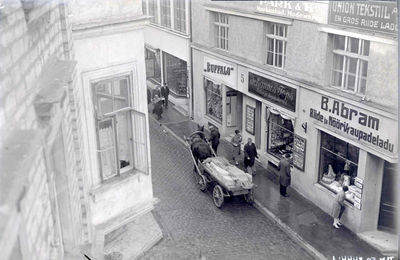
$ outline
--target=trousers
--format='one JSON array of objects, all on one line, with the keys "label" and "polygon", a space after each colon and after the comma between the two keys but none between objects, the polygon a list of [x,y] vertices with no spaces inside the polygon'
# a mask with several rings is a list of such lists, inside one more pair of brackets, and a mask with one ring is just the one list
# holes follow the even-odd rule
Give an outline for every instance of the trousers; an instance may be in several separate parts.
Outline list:
[{"label": "trousers", "polygon": [[287,190],[286,192],[287,186],[284,186],[280,184],[280,194],[283,196],[285,196],[287,192]]}]

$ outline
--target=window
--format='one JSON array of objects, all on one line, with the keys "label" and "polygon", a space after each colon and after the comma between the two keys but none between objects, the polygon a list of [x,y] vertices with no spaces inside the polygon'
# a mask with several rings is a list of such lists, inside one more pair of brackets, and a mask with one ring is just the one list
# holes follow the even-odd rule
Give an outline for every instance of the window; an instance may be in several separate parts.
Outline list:
[{"label": "window", "polygon": [[224,50],[228,50],[228,38],[229,22],[228,20],[229,16],[225,14],[219,13],[215,13],[215,23],[214,21],[216,36],[216,47]]},{"label": "window", "polygon": [[142,0],[142,7],[143,15],[147,15],[147,1],[146,0]]},{"label": "window", "polygon": [[161,25],[166,27],[171,28],[171,13],[170,0],[160,0],[161,14]]},{"label": "window", "polygon": [[174,56],[164,52],[164,75],[165,81],[168,85],[171,92],[177,96],[187,97],[187,63]]},{"label": "window", "polygon": [[186,31],[186,21],[185,0],[174,0],[174,29],[181,32],[185,33]]},{"label": "window", "polygon": [[146,79],[150,79],[151,80],[155,83],[161,84],[161,70],[159,54],[149,49],[145,48],[145,53],[146,73]]},{"label": "window", "polygon": [[333,43],[333,58],[332,81],[332,85],[341,89],[355,93],[365,94],[368,65],[368,60],[370,41],[345,36],[337,35],[332,35]]},{"label": "window", "polygon": [[94,96],[94,105],[97,118],[96,122],[97,132],[98,150],[100,162],[100,167],[103,180],[107,179],[126,171],[132,168],[133,163],[132,138],[132,121],[130,98],[130,79],[126,76],[100,81],[92,84]]},{"label": "window", "polygon": [[[354,184],[354,179],[357,175],[359,152],[359,148],[358,148],[324,132],[321,132],[320,160],[319,173],[318,182],[332,191],[337,192],[341,189],[342,185],[346,185],[349,186],[349,195]],[[350,196],[346,196],[347,199],[352,200]]]},{"label": "window", "polygon": [[290,118],[282,115],[277,111],[273,109],[267,108],[267,152],[279,158],[282,158],[284,154],[288,153],[291,154],[293,149],[294,135],[294,131],[293,124]]},{"label": "window", "polygon": [[222,123],[222,86],[211,81],[207,79],[204,79],[204,81],[206,92],[206,114],[213,118],[219,122]]},{"label": "window", "polygon": [[283,68],[285,63],[286,48],[287,34],[287,25],[282,24],[270,23],[266,23],[266,41],[267,53],[266,64],[274,66],[279,68]]},{"label": "window", "polygon": [[153,23],[158,23],[158,11],[157,0],[148,0],[149,16],[152,16],[151,21]]}]

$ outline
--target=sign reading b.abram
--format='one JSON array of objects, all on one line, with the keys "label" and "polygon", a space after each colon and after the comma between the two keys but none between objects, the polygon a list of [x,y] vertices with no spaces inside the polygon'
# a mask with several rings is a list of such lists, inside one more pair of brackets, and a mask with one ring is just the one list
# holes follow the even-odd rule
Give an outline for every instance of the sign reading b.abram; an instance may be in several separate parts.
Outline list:
[{"label": "sign reading b.abram", "polygon": [[232,88],[236,89],[237,71],[237,66],[235,65],[230,64],[204,56],[204,58],[203,75],[204,75],[212,79],[214,79],[218,80]]},{"label": "sign reading b.abram", "polygon": [[389,1],[329,1],[329,24],[343,25],[376,32],[387,33],[397,35],[398,28],[397,13],[397,3]]}]

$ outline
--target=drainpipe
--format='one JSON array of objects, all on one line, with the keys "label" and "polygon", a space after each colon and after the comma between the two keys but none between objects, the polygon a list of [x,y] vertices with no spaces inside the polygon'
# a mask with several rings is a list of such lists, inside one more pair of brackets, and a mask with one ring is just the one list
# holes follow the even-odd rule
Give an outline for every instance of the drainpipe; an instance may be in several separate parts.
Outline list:
[{"label": "drainpipe", "polygon": [[192,12],[191,1],[188,1],[189,5],[189,11],[190,15],[189,24],[190,30],[189,47],[190,55],[189,53],[190,65],[190,99],[189,114],[191,119],[194,119],[194,96],[193,77],[193,59],[191,43],[192,43]]}]

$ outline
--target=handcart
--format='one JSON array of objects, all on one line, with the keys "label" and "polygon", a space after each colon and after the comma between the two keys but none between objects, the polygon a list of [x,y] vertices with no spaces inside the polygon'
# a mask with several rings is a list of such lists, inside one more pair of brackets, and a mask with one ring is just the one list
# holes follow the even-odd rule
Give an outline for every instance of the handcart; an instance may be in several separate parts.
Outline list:
[{"label": "handcart", "polygon": [[[189,136],[184,138],[190,152],[194,165],[194,170],[199,189],[204,192],[210,187],[212,187],[213,200],[216,207],[221,208],[224,202],[225,197],[238,196],[243,195],[246,201],[251,205],[254,201],[254,189],[255,185],[252,182],[252,175],[246,173],[237,167],[231,164],[226,158],[217,156],[206,139],[204,133],[200,131],[196,131]],[[196,152],[196,145],[201,142],[207,145],[211,152],[206,156],[199,156]]]}]

